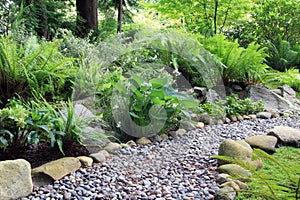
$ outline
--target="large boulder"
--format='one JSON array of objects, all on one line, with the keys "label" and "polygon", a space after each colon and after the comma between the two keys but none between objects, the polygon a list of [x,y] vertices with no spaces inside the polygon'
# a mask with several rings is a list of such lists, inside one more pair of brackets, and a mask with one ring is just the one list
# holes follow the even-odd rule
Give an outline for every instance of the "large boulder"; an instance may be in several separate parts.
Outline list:
[{"label": "large boulder", "polygon": [[296,107],[292,102],[287,99],[268,89],[262,86],[257,86],[251,85],[246,88],[247,93],[247,97],[248,97],[254,102],[261,100],[264,102],[265,108],[267,110],[275,109],[280,110],[288,110],[290,109],[295,110],[299,110],[299,107]]},{"label": "large boulder", "polygon": [[288,145],[298,147],[300,147],[300,130],[291,127],[285,126],[275,126],[274,128],[269,131],[267,135],[269,135],[277,137],[279,146],[284,145]]},{"label": "large boulder", "polygon": [[246,141],[251,147],[256,148],[258,148],[263,150],[269,153],[271,153],[275,152],[275,147],[277,143],[277,138],[273,136],[259,135],[254,135],[256,136],[251,136],[247,138],[246,137]]},{"label": "large boulder", "polygon": [[33,190],[33,186],[31,176],[31,168],[30,163],[25,160],[21,159],[17,159],[19,160],[13,160],[1,161],[0,164],[0,199],[2,200],[15,199],[20,198],[20,197],[29,195],[32,191]]},{"label": "large boulder", "polygon": [[[230,139],[223,141],[220,145],[218,153],[219,156],[225,156],[233,158],[240,159],[247,162],[250,162],[252,158],[252,150]],[[220,160],[219,159],[219,163],[220,165],[228,163],[228,162]]]},{"label": "large boulder", "polygon": [[53,180],[52,181],[61,179],[63,177],[76,171],[81,167],[81,163],[79,159],[78,158],[70,157],[66,157],[59,159],[45,164],[32,170],[32,177],[34,185],[40,186],[42,185],[51,183],[51,179]]}]

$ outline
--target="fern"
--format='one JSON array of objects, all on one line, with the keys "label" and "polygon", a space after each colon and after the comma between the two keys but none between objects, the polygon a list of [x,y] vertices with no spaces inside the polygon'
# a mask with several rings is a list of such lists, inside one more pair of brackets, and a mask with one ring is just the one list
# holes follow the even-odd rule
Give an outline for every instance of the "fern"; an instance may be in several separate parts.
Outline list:
[{"label": "fern", "polygon": [[269,50],[270,54],[270,56],[267,60],[267,64],[273,68],[280,71],[285,71],[300,64],[300,48],[297,46],[292,47],[290,43],[288,41],[282,40],[281,40],[279,44],[279,45],[274,44],[269,41],[267,41],[266,45]]},{"label": "fern", "polygon": [[265,73],[268,67],[264,63],[267,56],[266,52],[266,48],[261,48],[261,46],[257,44],[251,43],[247,49],[240,47],[237,41],[231,42],[226,40],[226,36],[214,36],[214,37],[203,39],[202,42],[205,48],[218,57],[222,63],[226,66],[223,72],[223,78],[224,82],[236,82],[255,83],[260,82],[262,77]]}]

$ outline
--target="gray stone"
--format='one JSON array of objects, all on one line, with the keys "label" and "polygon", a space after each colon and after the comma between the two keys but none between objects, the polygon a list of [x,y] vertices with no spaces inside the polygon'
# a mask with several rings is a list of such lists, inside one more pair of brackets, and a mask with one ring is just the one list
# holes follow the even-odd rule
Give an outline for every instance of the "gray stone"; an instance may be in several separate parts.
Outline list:
[{"label": "gray stone", "polygon": [[[248,162],[251,161],[252,157],[252,151],[249,149],[234,141],[230,139],[229,139],[222,142],[219,148],[218,155],[221,156],[226,156],[228,157],[240,159]],[[223,164],[228,163],[228,162],[220,160],[219,159],[219,164]]]},{"label": "gray stone", "polygon": [[212,89],[209,89],[206,96],[207,98],[207,102],[211,102],[213,103],[218,101],[221,100],[221,96],[217,93],[218,92]]},{"label": "gray stone", "polygon": [[115,153],[121,149],[122,147],[119,143],[111,142],[107,144],[104,148],[104,150],[105,150],[109,153],[113,153],[111,154]]},{"label": "gray stone", "polygon": [[178,129],[176,132],[177,137],[178,136],[182,136],[182,135],[186,134],[186,130],[184,129]]},{"label": "gray stone", "polygon": [[180,128],[185,129],[187,131],[195,130],[196,129],[195,125],[188,121],[184,121],[180,123]]},{"label": "gray stone", "polygon": [[81,104],[75,104],[74,107],[74,114],[82,119],[87,119],[96,118],[96,115],[95,115],[87,108],[83,105]]},{"label": "gray stone", "polygon": [[138,139],[137,138],[136,144],[143,145],[147,144],[151,144],[152,143],[151,140],[145,137],[143,137]]},{"label": "gray stone", "polygon": [[258,148],[263,150],[269,153],[271,153],[275,152],[275,147],[277,143],[277,138],[273,136],[259,135],[255,135],[257,136],[251,136],[246,138],[246,142],[253,148]]},{"label": "gray stone", "polygon": [[110,143],[110,140],[105,136],[104,135],[104,130],[97,128],[90,127],[88,126],[83,129],[80,138],[81,136],[81,141],[85,146],[87,150],[88,150],[90,154],[95,153],[101,150],[102,148],[103,147],[109,143]]},{"label": "gray stone", "polygon": [[90,154],[90,157],[97,163],[104,162],[106,160],[107,154],[105,154],[109,152],[105,151],[102,151],[104,150],[100,151],[96,153]]},{"label": "gray stone", "polygon": [[83,166],[92,166],[93,162],[93,159],[89,157],[85,156],[80,156],[78,157],[77,157],[80,161]]},{"label": "gray stone", "polygon": [[272,91],[262,86],[257,86],[251,85],[246,88],[247,92],[247,97],[251,99],[254,102],[261,100],[265,103],[264,104],[266,110],[273,109],[283,110],[288,109],[295,109],[299,110],[299,107],[296,107],[293,103]]},{"label": "gray stone", "polygon": [[81,166],[79,159],[72,157],[65,157],[54,161],[52,161],[41,166],[33,169],[32,171],[33,181],[35,177],[37,180],[39,175],[45,174],[49,176],[54,180],[58,180],[69,174],[74,172],[80,168]]},{"label": "gray stone", "polygon": [[270,119],[272,117],[272,113],[268,112],[260,112],[256,114],[257,118],[268,119]]},{"label": "gray stone", "polygon": [[233,85],[232,88],[233,90],[238,91],[243,91],[243,88],[241,86],[237,85]]},{"label": "gray stone", "polygon": [[231,179],[229,174],[221,173],[216,177],[216,182],[219,184],[223,184],[223,183],[231,181],[233,179]]},{"label": "gray stone", "polygon": [[236,194],[235,190],[231,187],[224,187],[219,190],[217,192],[214,199],[217,200],[234,200],[236,196]]},{"label": "gray stone", "polygon": [[237,184],[233,181],[228,181],[230,182],[226,182],[220,185],[221,188],[225,187],[229,187],[233,188],[236,192],[240,191],[240,188],[238,184]]},{"label": "gray stone", "polygon": [[212,119],[207,113],[204,113],[199,117],[199,121],[204,123],[205,124],[209,125],[212,124]]},{"label": "gray stone", "polygon": [[287,99],[291,101],[292,103],[293,101],[296,97],[296,92],[288,85],[286,84],[282,86],[277,87],[281,90],[281,92],[282,96]]},{"label": "gray stone", "polygon": [[285,126],[276,126],[272,129],[271,129],[267,135],[275,136],[278,140],[279,145],[288,145],[298,147],[300,147],[300,130],[291,127]]},{"label": "gray stone", "polygon": [[218,169],[220,173],[225,173],[230,175],[234,177],[237,177],[240,181],[240,178],[244,179],[245,178],[251,177],[252,175],[250,171],[245,169],[240,166],[236,164],[227,164],[223,165],[220,165]]},{"label": "gray stone", "polygon": [[12,160],[0,161],[0,199],[3,200],[17,199],[21,197],[29,195],[32,191],[33,190],[33,186],[31,176],[31,168],[30,163],[25,160],[21,159],[16,159],[18,160]]},{"label": "gray stone", "polygon": [[237,180],[233,180],[239,187],[241,190],[248,190],[249,188],[247,184],[241,181]]},{"label": "gray stone", "polygon": [[244,140],[239,140],[235,141],[235,142],[243,146],[252,151],[253,150],[251,146]]}]

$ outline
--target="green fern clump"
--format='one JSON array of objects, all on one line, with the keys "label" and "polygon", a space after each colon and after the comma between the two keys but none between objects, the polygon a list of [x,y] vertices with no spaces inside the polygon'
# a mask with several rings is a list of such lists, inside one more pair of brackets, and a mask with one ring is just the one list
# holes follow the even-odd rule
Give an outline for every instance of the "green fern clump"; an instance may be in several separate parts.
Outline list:
[{"label": "green fern clump", "polygon": [[268,66],[264,63],[267,56],[266,49],[257,44],[252,43],[246,48],[240,47],[237,41],[232,42],[227,40],[225,36],[214,36],[214,37],[203,39],[202,42],[205,48],[218,57],[222,63],[226,66],[223,72],[223,80],[225,83],[230,82],[234,82],[255,83],[260,82],[262,77],[266,72]]},{"label": "green fern clump", "polygon": [[264,78],[264,83],[269,86],[269,85],[271,86],[275,84],[276,85],[282,85],[286,84],[293,88],[295,91],[300,92],[300,74],[298,69],[291,68],[283,72],[278,71],[274,70],[271,70],[267,72],[265,77]]},{"label": "green fern clump", "polygon": [[45,41],[38,42],[37,37],[30,37],[23,43],[18,43],[12,36],[1,37],[0,39],[0,87],[0,99],[4,104],[9,99],[18,95],[24,98],[29,98],[40,94],[44,97],[51,97],[51,99],[64,93],[64,87],[66,83],[75,73],[75,69],[72,64],[73,63],[73,59],[62,55],[59,50],[60,41],[47,42]]},{"label": "green fern clump", "polygon": [[[263,162],[263,168],[257,171],[247,163],[240,160],[235,159],[222,156],[213,156],[218,159],[226,160],[239,165],[244,168],[250,171],[254,175],[250,178],[251,182],[247,184],[249,185],[249,190],[241,190],[238,194],[237,199],[242,200],[246,199],[263,200],[296,200],[300,198],[300,170],[299,166],[300,160],[300,149],[291,147],[281,147],[272,155],[268,154],[262,150],[258,149],[253,149],[253,160],[261,159]],[[239,177],[231,177],[235,179]]]},{"label": "green fern clump", "polygon": [[271,56],[267,58],[267,64],[272,67],[272,68],[283,72],[289,69],[300,65],[300,50],[299,45],[296,45],[292,46],[289,41],[281,40],[279,44],[277,45],[269,41],[266,42],[266,46],[269,50]]}]

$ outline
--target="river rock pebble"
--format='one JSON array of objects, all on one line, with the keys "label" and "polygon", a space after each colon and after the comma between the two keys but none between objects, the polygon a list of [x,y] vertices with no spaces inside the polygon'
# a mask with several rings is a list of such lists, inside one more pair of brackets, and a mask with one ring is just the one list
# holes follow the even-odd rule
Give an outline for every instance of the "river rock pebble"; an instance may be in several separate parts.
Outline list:
[{"label": "river rock pebble", "polygon": [[75,172],[61,179],[56,181],[52,184],[34,188],[33,192],[22,200],[31,199],[124,199],[183,199],[206,200],[214,199],[215,195],[220,195],[220,191],[219,184],[215,182],[218,175],[217,168],[217,160],[211,158],[212,155],[217,155],[220,144],[226,139],[239,140],[243,140],[249,136],[258,135],[266,135],[267,130],[279,125],[300,128],[300,122],[298,118],[292,117],[285,118],[281,117],[279,118],[246,120],[228,124],[211,126],[206,126],[202,129],[198,129],[190,131],[180,137],[173,137],[169,135],[169,139],[144,145],[134,145],[126,150],[131,153],[126,153],[117,151],[103,162],[99,163],[95,163],[91,166],[82,167]]}]

